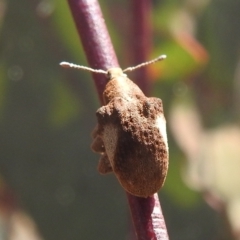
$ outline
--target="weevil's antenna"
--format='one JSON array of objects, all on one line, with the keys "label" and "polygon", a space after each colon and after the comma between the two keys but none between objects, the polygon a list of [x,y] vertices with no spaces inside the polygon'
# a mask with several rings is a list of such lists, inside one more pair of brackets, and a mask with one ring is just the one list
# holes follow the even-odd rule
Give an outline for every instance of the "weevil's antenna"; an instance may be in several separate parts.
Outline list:
[{"label": "weevil's antenna", "polygon": [[[71,63],[67,62],[63,61],[65,62],[61,62],[60,65],[65,68],[71,68],[80,69],[96,73],[107,74],[107,71],[106,71],[99,69],[95,69],[88,67]],[[152,64],[158,61],[164,60],[166,57],[166,55],[160,55],[160,56],[150,61],[143,63],[140,64],[136,66],[130,67],[127,68],[123,70],[123,72],[132,71],[142,67],[144,67],[148,65]]]},{"label": "weevil's antenna", "polygon": [[132,71],[139,68],[144,67],[148,65],[152,64],[158,61],[160,61],[166,59],[166,55],[160,55],[160,56],[150,61],[142,63],[136,66],[130,67],[127,68],[123,70],[123,72]]},{"label": "weevil's antenna", "polygon": [[107,74],[107,71],[106,71],[99,69],[93,69],[88,67],[75,64],[67,62],[61,62],[60,65],[61,66],[65,68],[71,68],[80,69],[96,73]]}]

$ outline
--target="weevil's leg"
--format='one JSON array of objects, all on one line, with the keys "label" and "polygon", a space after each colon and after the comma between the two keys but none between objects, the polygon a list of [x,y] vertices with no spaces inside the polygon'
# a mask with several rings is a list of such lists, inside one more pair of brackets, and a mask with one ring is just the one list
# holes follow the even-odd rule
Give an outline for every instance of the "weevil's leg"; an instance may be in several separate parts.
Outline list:
[{"label": "weevil's leg", "polygon": [[94,138],[96,138],[99,134],[100,136],[103,130],[102,125],[101,127],[98,123],[93,130],[91,135],[93,139]]},{"label": "weevil's leg", "polygon": [[103,154],[105,151],[104,143],[103,143],[102,139],[98,134],[94,139],[92,144],[91,145],[92,150],[97,153]]},{"label": "weevil's leg", "polygon": [[99,162],[98,167],[98,171],[102,174],[106,174],[112,172],[113,170],[107,155],[105,154],[103,154],[100,159]]},{"label": "weevil's leg", "polygon": [[98,133],[99,131],[98,123],[95,128],[93,130],[91,134],[91,135],[93,139],[95,138],[100,134]]},{"label": "weevil's leg", "polygon": [[97,153],[104,153],[105,151],[104,145],[102,140],[101,138],[101,134],[103,129],[102,128],[99,124],[97,124],[92,133],[93,141],[91,145],[92,150]]}]

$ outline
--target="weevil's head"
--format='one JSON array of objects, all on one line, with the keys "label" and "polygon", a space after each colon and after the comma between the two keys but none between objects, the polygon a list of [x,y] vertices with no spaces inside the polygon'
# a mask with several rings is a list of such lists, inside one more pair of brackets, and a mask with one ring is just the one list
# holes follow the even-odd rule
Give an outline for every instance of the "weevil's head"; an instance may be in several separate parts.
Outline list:
[{"label": "weevil's head", "polygon": [[116,67],[115,68],[111,68],[107,70],[107,77],[109,81],[115,78],[120,76],[123,77],[127,77],[127,75],[122,72],[124,71],[120,68]]}]

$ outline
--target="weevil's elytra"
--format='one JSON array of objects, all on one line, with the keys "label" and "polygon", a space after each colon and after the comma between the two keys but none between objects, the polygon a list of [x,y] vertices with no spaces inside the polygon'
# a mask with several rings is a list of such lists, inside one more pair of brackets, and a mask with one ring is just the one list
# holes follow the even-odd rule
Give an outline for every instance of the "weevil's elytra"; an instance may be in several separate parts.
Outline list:
[{"label": "weevil's elytra", "polygon": [[[106,72],[102,70],[95,70],[105,74],[109,80],[103,93],[104,105],[97,110],[96,114],[98,123],[92,135],[94,139],[92,145],[93,150],[101,155],[98,166],[99,172],[103,174],[114,172],[120,183],[124,189],[133,195],[141,197],[147,197],[152,195],[158,191],[164,183],[167,174],[168,166],[168,147],[166,131],[166,123],[163,112],[162,100],[153,97],[147,98],[138,86],[129,79],[120,68],[111,68]],[[137,66],[136,68],[147,65],[145,63]],[[123,71],[132,70],[135,68],[129,68]],[[158,61],[166,57],[163,57],[157,59]],[[155,60],[148,62],[151,63],[157,61]]]}]

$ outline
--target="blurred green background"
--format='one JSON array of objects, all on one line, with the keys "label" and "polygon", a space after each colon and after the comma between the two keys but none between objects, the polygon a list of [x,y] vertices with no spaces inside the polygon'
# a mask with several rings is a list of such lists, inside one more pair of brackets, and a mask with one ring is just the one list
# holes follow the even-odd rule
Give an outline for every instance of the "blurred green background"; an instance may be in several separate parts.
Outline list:
[{"label": "blurred green background", "polygon": [[[66,0],[0,0],[0,29],[1,33],[0,46],[0,239],[20,239],[69,240],[82,239],[127,240],[134,239],[131,234],[131,220],[125,194],[113,175],[102,176],[96,171],[98,156],[90,151],[91,138],[90,134],[96,122],[95,112],[99,105],[98,98],[90,74],[81,71],[60,69],[59,62],[64,60],[88,66]],[[238,132],[240,80],[239,59],[240,27],[240,0],[154,0],[152,6],[153,50],[149,59],[164,53],[168,56],[166,61],[150,66],[150,74],[153,81],[152,95],[159,97],[163,100],[168,127],[170,154],[170,165],[169,174],[164,187],[159,193],[163,211],[171,240],[235,239],[239,227],[232,220],[232,199],[238,203],[239,197],[238,188],[232,190],[233,195],[223,191],[221,180],[226,183],[222,177],[212,179],[216,169],[213,162],[209,168],[208,153],[214,140],[208,136],[211,129],[220,129],[227,124],[234,124]],[[113,43],[123,68],[131,65],[130,50],[127,42],[131,9],[128,1],[104,1],[100,1]],[[229,151],[224,158],[220,173],[224,172],[232,158],[236,159],[233,168],[239,173],[238,153],[233,156]],[[220,144],[216,149],[225,149],[225,141],[231,142],[235,140],[221,135]],[[239,177],[235,176],[234,183],[240,183]],[[229,190],[233,185],[226,185],[225,189]],[[239,147],[237,135],[235,146]]]}]

